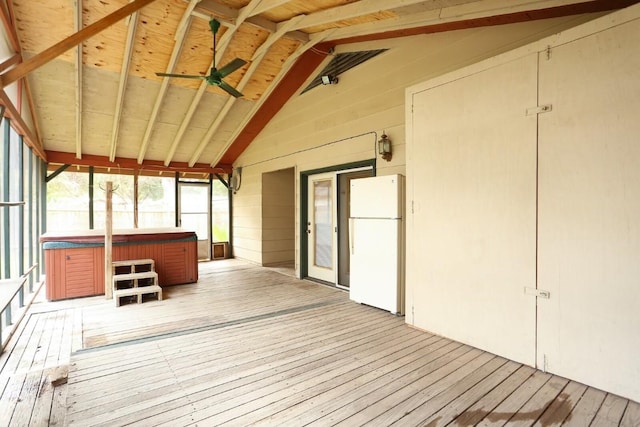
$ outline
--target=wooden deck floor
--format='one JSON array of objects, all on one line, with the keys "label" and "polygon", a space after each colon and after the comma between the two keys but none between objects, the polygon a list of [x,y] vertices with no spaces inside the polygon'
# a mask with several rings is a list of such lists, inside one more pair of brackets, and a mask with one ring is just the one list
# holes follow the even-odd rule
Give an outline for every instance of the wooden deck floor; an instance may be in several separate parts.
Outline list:
[{"label": "wooden deck floor", "polygon": [[[40,302],[33,307],[0,360],[0,425],[21,426],[71,425],[102,426],[134,425],[201,426],[235,425],[300,426],[357,425],[396,426],[441,425],[640,426],[640,404],[542,372],[453,341],[407,327],[403,319],[377,309],[352,303],[345,292],[289,277],[278,272],[232,260],[200,264],[200,283],[165,288],[165,300],[115,307],[113,302],[97,297],[52,303]],[[60,366],[69,368],[68,383],[54,387],[49,381]]]}]

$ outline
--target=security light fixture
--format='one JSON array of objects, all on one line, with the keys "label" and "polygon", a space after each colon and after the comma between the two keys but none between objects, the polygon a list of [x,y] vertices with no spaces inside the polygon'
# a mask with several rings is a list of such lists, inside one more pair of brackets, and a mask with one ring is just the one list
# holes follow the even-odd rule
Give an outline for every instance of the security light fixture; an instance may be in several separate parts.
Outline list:
[{"label": "security light fixture", "polygon": [[323,85],[337,84],[338,82],[338,78],[335,76],[328,74],[326,74],[321,76],[321,80]]}]

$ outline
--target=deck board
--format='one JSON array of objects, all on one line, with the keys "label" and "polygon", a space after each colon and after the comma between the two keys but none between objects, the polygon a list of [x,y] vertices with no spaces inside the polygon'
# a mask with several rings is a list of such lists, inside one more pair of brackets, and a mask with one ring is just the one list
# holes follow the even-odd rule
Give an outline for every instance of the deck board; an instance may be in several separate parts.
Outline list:
[{"label": "deck board", "polygon": [[[348,293],[236,260],[201,263],[198,284],[164,287],[164,300],[117,306],[103,296],[34,304],[0,358],[0,420],[7,420],[8,426],[41,425],[102,426],[139,425],[224,425],[237,426],[366,425],[543,426],[640,426],[640,404],[508,360],[451,340],[408,327],[402,317],[349,301]],[[57,366],[69,369],[68,383],[53,387],[48,376]]]}]

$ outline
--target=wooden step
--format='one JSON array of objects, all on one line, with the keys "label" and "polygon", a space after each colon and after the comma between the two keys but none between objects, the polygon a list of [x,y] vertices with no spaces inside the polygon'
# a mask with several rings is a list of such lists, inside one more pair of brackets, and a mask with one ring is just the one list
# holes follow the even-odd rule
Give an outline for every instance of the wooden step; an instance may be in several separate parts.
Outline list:
[{"label": "wooden step", "polygon": [[113,294],[117,308],[120,306],[120,300],[122,297],[133,296],[137,296],[137,302],[142,304],[142,296],[145,294],[157,294],[158,301],[162,301],[162,288],[157,285],[149,285],[151,286],[138,287],[122,289],[114,290]]}]

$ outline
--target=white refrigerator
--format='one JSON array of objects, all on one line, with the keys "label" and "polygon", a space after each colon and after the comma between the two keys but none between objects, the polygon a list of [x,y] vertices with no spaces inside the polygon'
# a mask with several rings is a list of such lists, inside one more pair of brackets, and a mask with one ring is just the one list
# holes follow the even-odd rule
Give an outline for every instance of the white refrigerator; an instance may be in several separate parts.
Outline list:
[{"label": "white refrigerator", "polygon": [[380,308],[395,314],[404,314],[404,175],[390,175],[351,180],[350,197],[349,238],[350,254],[350,300]]}]

